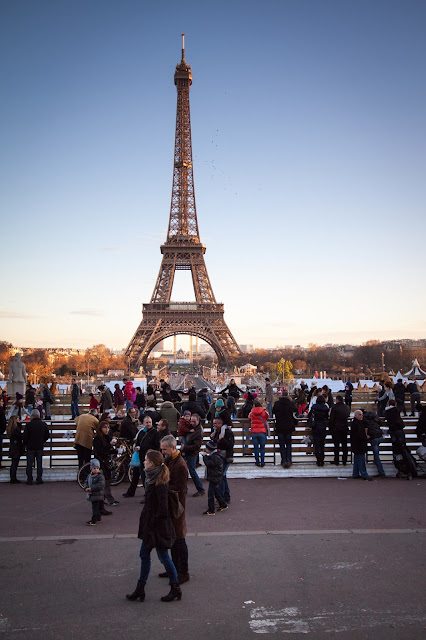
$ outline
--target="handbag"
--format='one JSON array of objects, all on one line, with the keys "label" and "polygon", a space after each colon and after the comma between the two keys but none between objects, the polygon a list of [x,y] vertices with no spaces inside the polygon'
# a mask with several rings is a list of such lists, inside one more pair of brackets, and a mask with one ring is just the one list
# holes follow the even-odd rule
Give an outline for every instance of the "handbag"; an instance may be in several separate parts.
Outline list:
[{"label": "handbag", "polygon": [[267,436],[269,437],[271,434],[269,423],[266,421],[260,416],[259,416],[266,429]]},{"label": "handbag", "polygon": [[132,455],[132,457],[130,461],[130,466],[133,467],[139,467],[140,465],[140,460],[139,451],[134,451]]},{"label": "handbag", "polygon": [[184,508],[179,500],[179,495],[177,491],[169,489],[168,494],[168,500],[169,510],[171,518],[176,519],[180,517],[184,513]]}]

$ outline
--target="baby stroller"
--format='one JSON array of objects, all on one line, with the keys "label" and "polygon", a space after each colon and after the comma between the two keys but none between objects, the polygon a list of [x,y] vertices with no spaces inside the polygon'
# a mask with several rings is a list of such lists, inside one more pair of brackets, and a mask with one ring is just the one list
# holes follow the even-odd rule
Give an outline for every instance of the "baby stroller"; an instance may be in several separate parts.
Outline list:
[{"label": "baby stroller", "polygon": [[396,478],[406,478],[407,480],[411,480],[418,475],[417,470],[418,466],[415,459],[412,455],[405,443],[397,439],[392,445],[393,458],[393,462],[397,471]]}]

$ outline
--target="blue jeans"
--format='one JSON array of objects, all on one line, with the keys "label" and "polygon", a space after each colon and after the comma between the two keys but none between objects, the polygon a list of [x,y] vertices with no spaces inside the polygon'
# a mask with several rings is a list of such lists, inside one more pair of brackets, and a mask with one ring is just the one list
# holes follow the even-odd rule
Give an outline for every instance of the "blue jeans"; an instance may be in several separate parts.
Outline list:
[{"label": "blue jeans", "polygon": [[325,451],[324,452],[326,433],[326,429],[321,427],[322,428],[316,428],[312,430],[312,436],[314,447],[314,452],[317,460],[320,464],[324,463],[324,459]]},{"label": "blue jeans", "polygon": [[27,480],[32,482],[33,479],[32,470],[35,459],[37,463],[37,476],[36,478],[39,482],[42,478],[43,471],[42,464],[43,450],[27,450],[26,454],[27,458],[27,463],[26,470]]},{"label": "blue jeans", "polygon": [[78,400],[75,400],[71,402],[71,407],[72,419],[73,419],[81,414],[79,414]]},{"label": "blue jeans", "polygon": [[371,447],[373,452],[374,462],[377,468],[379,475],[384,476],[385,474],[382,463],[380,459],[379,452],[379,446],[382,441],[383,443],[383,437],[377,437],[379,438],[374,438],[370,440]]},{"label": "blue jeans", "polygon": [[353,470],[352,477],[355,478],[361,477],[365,479],[369,478],[366,468],[366,461],[365,454],[353,454]]},{"label": "blue jeans", "polygon": [[43,401],[43,407],[45,414],[45,419],[46,419],[50,420],[51,418],[50,403],[46,401]]},{"label": "blue jeans", "polygon": [[190,474],[196,488],[200,493],[205,493],[205,490],[201,481],[196,471],[196,464],[198,456],[188,456],[187,454],[184,458],[187,464],[188,470]]},{"label": "blue jeans", "polygon": [[[251,435],[254,448],[255,461],[258,463],[264,464],[265,452],[265,448],[267,436],[266,433],[252,433]],[[259,447],[260,449],[260,458],[259,455]]]},{"label": "blue jeans", "polygon": [[226,503],[230,502],[230,492],[229,485],[227,479],[227,471],[229,467],[229,462],[228,464],[225,460],[223,470],[223,479],[221,487],[221,492],[222,490],[223,497]]},{"label": "blue jeans", "polygon": [[[157,555],[159,560],[163,565],[168,575],[170,584],[178,584],[178,578],[176,569],[174,564],[170,557],[166,548],[156,548]],[[148,547],[142,542],[140,550],[141,566],[141,570],[139,580],[142,584],[146,584],[150,572],[151,564],[151,553],[152,549]]]},{"label": "blue jeans", "polygon": [[213,482],[209,482],[208,493],[208,509],[211,513],[215,511],[215,504],[214,500],[217,499],[220,506],[225,507],[227,506],[222,491],[222,485]]},{"label": "blue jeans", "polygon": [[130,399],[126,399],[126,411],[127,411],[132,408],[133,404],[131,400]]},{"label": "blue jeans", "polygon": [[278,440],[280,449],[281,459],[281,464],[290,463],[292,462],[292,438],[291,433],[289,434],[281,433],[277,433]]},{"label": "blue jeans", "polygon": [[272,416],[273,410],[273,401],[269,401],[266,406],[266,410],[270,417]]}]

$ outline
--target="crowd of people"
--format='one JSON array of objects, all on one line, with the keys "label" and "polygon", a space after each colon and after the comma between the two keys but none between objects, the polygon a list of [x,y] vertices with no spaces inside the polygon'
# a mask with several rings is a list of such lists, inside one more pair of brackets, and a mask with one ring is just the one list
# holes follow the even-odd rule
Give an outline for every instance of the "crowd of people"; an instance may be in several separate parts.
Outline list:
[{"label": "crowd of people", "polygon": [[[194,481],[194,498],[207,495],[206,517],[228,509],[231,499],[227,473],[234,454],[233,418],[247,418],[257,466],[264,467],[266,442],[270,434],[270,421],[273,417],[283,468],[289,468],[292,463],[292,436],[299,419],[307,417],[307,441],[312,441],[317,466],[324,467],[324,444],[328,430],[333,438],[334,458],[330,464],[347,465],[349,439],[353,457],[352,477],[371,481],[366,468],[367,447],[370,443],[379,477],[385,476],[379,453],[385,423],[393,444],[405,442],[404,426],[405,404],[396,384],[384,383],[377,399],[377,412],[357,409],[351,418],[352,390],[350,383],[335,398],[327,386],[309,388],[303,381],[292,395],[284,388],[275,402],[270,380],[266,378],[264,408],[257,390],[242,391],[232,379],[214,402],[206,389],[190,389],[186,401],[162,379],[158,388],[153,382],[148,385],[146,394],[127,380],[115,385],[113,393],[102,383],[97,394],[91,393],[88,413],[79,413],[80,390],[74,379],[71,388],[71,408],[76,427],[74,444],[80,467],[90,462],[90,471],[84,484],[92,515],[87,526],[95,526],[114,512],[106,508],[120,505],[110,490],[111,459],[124,439],[136,455],[131,482],[122,497],[133,498],[140,483],[144,486],[138,535],[141,540],[140,557],[141,569],[135,590],[125,596],[130,600],[145,600],[145,584],[149,576],[151,553],[154,547],[165,570],[159,577],[169,578],[170,592],[161,598],[164,602],[182,598],[181,585],[189,580],[185,511],[189,477]],[[33,484],[33,465],[37,467],[36,484],[42,484],[43,449],[51,434],[37,403],[34,391],[29,384],[26,398],[18,394],[6,414],[5,398],[0,398],[0,425],[9,437],[10,483],[20,483],[16,475],[20,457],[26,455],[27,484]],[[418,439],[426,438],[426,411],[421,411],[420,394],[412,409],[420,412],[417,428]],[[203,458],[208,492],[198,474],[200,453]],[[205,430],[209,433],[209,441],[203,446]],[[237,409],[237,403],[243,395],[244,403]]]}]

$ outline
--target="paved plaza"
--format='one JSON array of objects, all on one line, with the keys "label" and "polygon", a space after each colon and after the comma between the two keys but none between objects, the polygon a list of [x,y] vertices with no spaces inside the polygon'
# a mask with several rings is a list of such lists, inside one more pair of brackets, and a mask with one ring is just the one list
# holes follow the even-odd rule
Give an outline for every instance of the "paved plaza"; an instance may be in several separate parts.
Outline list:
[{"label": "paved plaza", "polygon": [[126,500],[120,497],[127,485],[116,487],[113,492],[121,504],[95,528],[84,526],[91,511],[78,484],[69,482],[29,486],[0,484],[2,515],[0,528],[2,583],[0,617],[0,636],[5,639],[56,640],[139,638],[149,633],[156,639],[177,638],[255,638],[261,635],[328,638],[332,632],[346,639],[398,640],[426,638],[426,613],[424,604],[426,519],[424,495],[426,484],[421,478],[410,482],[391,478],[369,482],[331,478],[233,479],[231,484],[232,500],[229,510],[211,517],[202,516],[207,500],[189,497],[187,513],[191,580],[183,586],[182,602],[162,603],[159,598],[168,591],[167,581],[156,577],[162,568],[154,554],[145,603],[127,601],[124,596],[136,585],[139,566],[138,558],[139,542],[135,536],[141,507],[138,497]]}]

